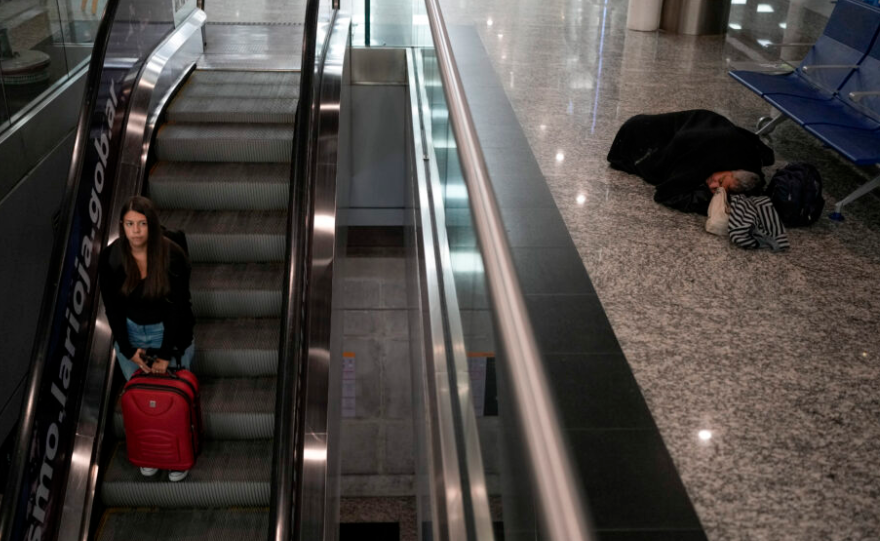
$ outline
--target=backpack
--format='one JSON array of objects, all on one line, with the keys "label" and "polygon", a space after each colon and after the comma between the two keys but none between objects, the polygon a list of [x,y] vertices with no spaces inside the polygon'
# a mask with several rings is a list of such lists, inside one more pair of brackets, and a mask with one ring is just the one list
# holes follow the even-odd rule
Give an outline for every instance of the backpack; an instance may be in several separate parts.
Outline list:
[{"label": "backpack", "polygon": [[184,230],[179,230],[169,229],[161,225],[163,234],[167,239],[176,244],[181,248],[186,256],[189,257],[188,246]]},{"label": "backpack", "polygon": [[822,213],[825,203],[822,193],[822,184],[820,175],[816,168],[808,163],[791,163],[775,172],[769,184],[765,193],[771,200],[784,225],[790,227],[798,227],[810,225],[817,221]]}]

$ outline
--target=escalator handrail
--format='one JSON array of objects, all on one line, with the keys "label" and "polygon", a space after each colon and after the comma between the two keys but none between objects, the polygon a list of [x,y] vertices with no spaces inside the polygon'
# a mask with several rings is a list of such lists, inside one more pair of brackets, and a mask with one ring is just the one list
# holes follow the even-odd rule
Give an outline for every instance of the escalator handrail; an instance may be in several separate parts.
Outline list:
[{"label": "escalator handrail", "polygon": [[20,417],[17,439],[9,477],[0,509],[0,540],[10,540],[15,519],[19,512],[20,496],[33,432],[38,395],[42,383],[53,319],[57,304],[57,290],[60,283],[65,258],[71,232],[72,218],[75,207],[92,112],[98,100],[102,73],[113,24],[120,0],[108,0],[100,20],[91,55],[74,143],[72,158],[61,206],[62,222],[65,226],[64,233],[55,236],[47,277],[31,359],[31,365]]},{"label": "escalator handrail", "polygon": [[303,38],[300,86],[294,133],[291,180],[289,193],[285,277],[283,296],[286,308],[282,317],[277,380],[275,431],[273,446],[273,486],[270,506],[269,541],[287,541],[296,537],[300,506],[296,498],[303,472],[304,424],[303,406],[308,346],[308,337],[306,331],[306,295],[310,265],[309,257],[312,228],[314,169],[313,165],[317,143],[316,130],[316,82],[320,80],[320,72],[316,78],[316,68],[321,69],[330,32],[326,34],[318,57],[318,23],[321,0],[309,0],[306,7]]},{"label": "escalator handrail", "polygon": [[425,0],[440,73],[464,178],[468,188],[470,208],[479,242],[496,321],[512,383],[515,405],[524,433],[532,476],[537,488],[537,498],[551,539],[555,541],[586,541],[594,539],[586,515],[586,507],[576,481],[571,458],[564,440],[547,381],[506,236],[498,205],[490,182],[487,168],[452,50],[451,44],[438,0]]}]

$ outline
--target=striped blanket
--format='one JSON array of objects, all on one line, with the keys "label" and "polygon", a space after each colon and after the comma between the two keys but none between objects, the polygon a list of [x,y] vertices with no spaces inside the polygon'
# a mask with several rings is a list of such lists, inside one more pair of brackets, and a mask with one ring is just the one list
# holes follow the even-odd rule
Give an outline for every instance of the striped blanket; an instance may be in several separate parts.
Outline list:
[{"label": "striped blanket", "polygon": [[731,195],[730,200],[730,214],[728,226],[728,232],[731,242],[740,247],[749,249],[760,248],[769,248],[774,251],[788,249],[790,245],[785,229],[770,199],[765,196],[758,196],[752,197],[741,195]]}]

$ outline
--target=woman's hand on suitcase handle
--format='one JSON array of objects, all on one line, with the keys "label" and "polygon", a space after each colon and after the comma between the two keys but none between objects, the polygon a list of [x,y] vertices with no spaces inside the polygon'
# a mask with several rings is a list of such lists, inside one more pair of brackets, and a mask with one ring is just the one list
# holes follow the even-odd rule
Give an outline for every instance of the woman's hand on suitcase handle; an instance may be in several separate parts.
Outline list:
[{"label": "woman's hand on suitcase handle", "polygon": [[152,371],[159,374],[164,374],[169,366],[169,361],[157,358],[155,362],[153,363],[152,367]]},{"label": "woman's hand on suitcase handle", "polygon": [[143,373],[152,373],[153,371],[146,363],[143,358],[146,353],[145,349],[141,348],[138,348],[133,356],[131,360],[137,365]]}]

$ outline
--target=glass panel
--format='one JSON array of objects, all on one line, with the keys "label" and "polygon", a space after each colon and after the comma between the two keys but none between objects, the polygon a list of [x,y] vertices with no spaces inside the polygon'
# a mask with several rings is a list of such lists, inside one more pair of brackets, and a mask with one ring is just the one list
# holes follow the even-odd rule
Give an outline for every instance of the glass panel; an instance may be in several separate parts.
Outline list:
[{"label": "glass panel", "polygon": [[14,115],[69,73],[60,26],[60,16],[58,6],[54,0],[46,2],[39,0],[8,0],[0,2],[0,42],[2,46],[2,58],[0,66],[9,116]]},{"label": "glass panel", "polygon": [[[3,82],[2,71],[2,64],[0,64],[0,133],[8,126],[9,115],[5,93],[5,86]],[[0,28],[0,59],[6,58],[6,53],[9,49],[7,35],[5,29]]]},{"label": "glass panel", "polygon": [[495,337],[493,307],[489,299],[482,257],[470,209],[468,191],[463,176],[434,48],[419,49],[421,74],[425,85],[430,118],[430,135],[441,188],[445,222],[437,225],[446,229],[453,290],[458,306],[449,305],[448,309],[460,318],[462,335],[470,376],[470,387],[476,421],[494,531],[497,539],[540,538],[541,521],[533,495],[525,446],[513,406],[510,387],[505,378],[505,362]]},{"label": "glass panel", "polygon": [[59,22],[60,32],[64,42],[67,61],[71,71],[78,69],[90,56],[100,21],[108,0],[58,0],[60,8],[61,19]]}]

